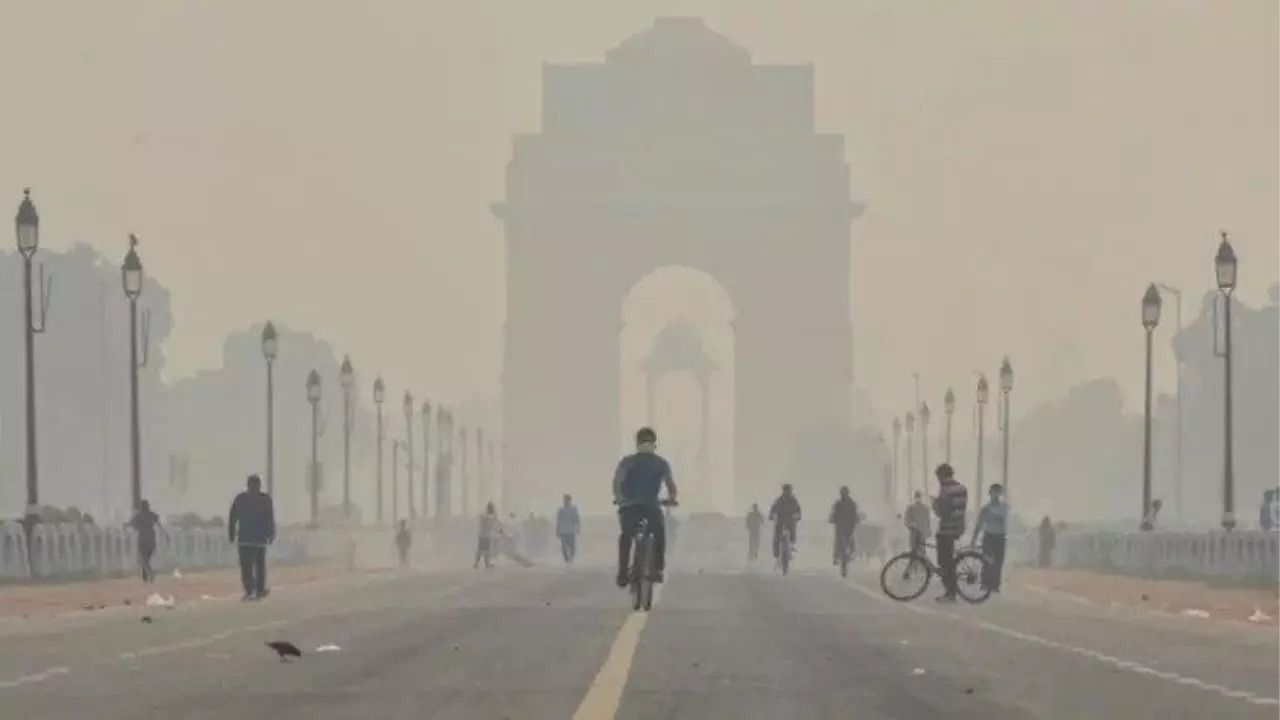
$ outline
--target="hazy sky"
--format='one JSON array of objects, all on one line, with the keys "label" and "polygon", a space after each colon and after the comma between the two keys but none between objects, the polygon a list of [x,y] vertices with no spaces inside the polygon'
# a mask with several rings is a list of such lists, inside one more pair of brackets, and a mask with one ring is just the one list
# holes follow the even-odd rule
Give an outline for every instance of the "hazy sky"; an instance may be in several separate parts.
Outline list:
[{"label": "hazy sky", "polygon": [[[1187,288],[1189,315],[1211,282],[1216,230],[1232,230],[1241,260],[1242,297],[1257,302],[1277,275],[1278,142],[1277,3],[1273,0],[986,0],[979,2],[876,0],[622,2],[591,0],[437,2],[304,0],[42,0],[0,3],[0,66],[5,66],[6,110],[0,117],[0,202],[33,185],[48,247],[63,248],[78,240],[123,255],[127,231],[138,232],[146,268],[173,290],[178,327],[167,351],[176,376],[218,363],[224,335],[266,317],[318,333],[350,351],[355,364],[448,400],[493,387],[498,377],[504,305],[502,229],[487,207],[500,196],[513,133],[538,130],[542,62],[593,60],[661,15],[698,15],[769,63],[816,64],[819,131],[845,133],[857,196],[869,209],[854,226],[853,306],[859,378],[883,409],[905,406],[916,369],[930,397],[955,382],[967,403],[973,369],[1014,357],[1022,409],[1090,376],[1115,375],[1134,396],[1142,383],[1138,299],[1155,278]],[[1160,383],[1172,387],[1172,358],[1161,357]]]}]

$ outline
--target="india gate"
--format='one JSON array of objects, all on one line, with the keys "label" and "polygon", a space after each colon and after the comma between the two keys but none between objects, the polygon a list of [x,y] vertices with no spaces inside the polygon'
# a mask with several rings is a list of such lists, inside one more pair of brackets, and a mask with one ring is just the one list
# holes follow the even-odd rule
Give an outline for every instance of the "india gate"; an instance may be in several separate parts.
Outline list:
[{"label": "india gate", "polygon": [[[568,491],[587,512],[608,509],[613,468],[636,428],[623,417],[622,307],[633,287],[661,268],[686,268],[711,277],[731,300],[731,381],[715,383],[727,373],[725,359],[709,357],[696,331],[676,317],[644,347],[642,421],[652,421],[654,382],[670,370],[690,370],[701,387],[702,441],[690,457],[698,472],[672,457],[683,498],[694,492],[690,482],[713,483],[714,510],[728,511],[775,496],[796,441],[821,423],[848,423],[854,346],[850,314],[850,228],[861,207],[852,201],[842,135],[815,133],[813,65],[754,65],[749,51],[695,19],[663,19],[607,52],[603,63],[544,65],[541,133],[517,136],[506,174],[506,197],[493,210],[506,227],[507,299],[503,365],[504,505],[515,510],[547,505]],[[708,445],[710,395],[724,391],[732,398],[729,442]],[[732,472],[711,473],[707,467],[717,452],[730,458]],[[670,452],[659,422],[659,452]]]}]

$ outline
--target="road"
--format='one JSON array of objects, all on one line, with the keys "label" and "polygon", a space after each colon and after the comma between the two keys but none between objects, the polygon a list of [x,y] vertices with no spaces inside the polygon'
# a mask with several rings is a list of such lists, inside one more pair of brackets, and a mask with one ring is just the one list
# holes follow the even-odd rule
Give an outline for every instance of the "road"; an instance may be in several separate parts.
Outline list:
[{"label": "road", "polygon": [[[576,719],[723,718],[1019,719],[1024,718],[1276,718],[1278,642],[1270,629],[1124,614],[1014,590],[982,607],[941,607],[926,599],[905,606],[882,599],[869,570],[846,582],[827,572],[802,573],[783,578],[760,572],[673,571],[651,614],[633,614],[604,570],[499,569],[488,572],[361,575],[345,582],[287,587],[260,603],[208,602],[152,613],[154,623],[140,622],[144,610],[0,624],[0,703],[7,717],[53,719],[196,718],[434,718]],[[297,662],[280,662],[262,643],[289,638],[307,653]]]}]

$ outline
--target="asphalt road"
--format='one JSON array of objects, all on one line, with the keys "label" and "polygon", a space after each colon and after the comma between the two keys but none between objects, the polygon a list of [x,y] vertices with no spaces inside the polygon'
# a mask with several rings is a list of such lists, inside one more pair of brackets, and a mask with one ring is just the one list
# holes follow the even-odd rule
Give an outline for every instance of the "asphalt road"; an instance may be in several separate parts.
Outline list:
[{"label": "asphalt road", "polygon": [[[0,703],[5,717],[42,719],[351,718],[510,718],[514,720],[620,718],[766,719],[887,718],[939,720],[1025,718],[1276,718],[1278,640],[1264,629],[1122,614],[1014,590],[982,607],[939,607],[926,598],[906,606],[880,598],[870,573],[846,582],[827,572],[779,577],[762,572],[673,572],[652,613],[635,615],[604,571],[502,568],[489,572],[424,575],[368,575],[340,583],[283,589],[262,603],[212,602],[152,612],[153,624],[141,623],[142,608],[101,615],[0,624]],[[295,642],[307,653],[297,662],[281,663],[262,643],[279,637]]]}]

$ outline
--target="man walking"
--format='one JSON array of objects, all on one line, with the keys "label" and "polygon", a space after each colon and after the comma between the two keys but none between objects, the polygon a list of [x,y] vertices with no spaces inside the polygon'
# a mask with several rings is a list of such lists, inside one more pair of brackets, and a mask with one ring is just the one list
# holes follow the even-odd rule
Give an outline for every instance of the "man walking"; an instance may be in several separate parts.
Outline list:
[{"label": "man walking", "polygon": [[923,499],[923,493],[915,490],[913,502],[907,508],[904,515],[904,523],[909,532],[909,549],[915,553],[924,553],[925,538],[929,535],[931,524],[930,511]]},{"label": "man walking", "polygon": [[564,494],[562,506],[557,510],[556,519],[556,533],[560,541],[564,563],[571,566],[576,555],[576,538],[580,531],[580,518],[578,510],[572,502],[570,494]]},{"label": "man walking", "polygon": [[945,594],[936,599],[940,602],[956,603],[957,586],[955,574],[955,543],[964,533],[967,508],[967,489],[955,479],[952,467],[947,462],[938,466],[935,473],[939,484],[939,492],[933,503],[934,512],[938,518],[938,528],[936,536],[937,561],[945,589]]},{"label": "man walking", "polygon": [[746,527],[748,534],[748,560],[753,561],[757,559],[758,555],[761,528],[764,522],[764,518],[757,504],[753,503],[745,519]]},{"label": "man walking", "polygon": [[1003,564],[1005,556],[1008,506],[1002,502],[1002,485],[993,483],[989,489],[989,502],[980,509],[971,538],[971,544],[975,543],[980,532],[982,533],[982,543],[981,548],[988,561],[985,567],[986,571],[982,580],[983,586],[996,593],[1000,592]]},{"label": "man walking", "polygon": [[275,540],[275,522],[272,498],[261,491],[261,479],[255,474],[248,477],[246,490],[235,497],[228,515],[228,532],[230,541],[238,545],[241,575],[245,601],[265,598],[269,593],[266,584],[266,547]]}]

